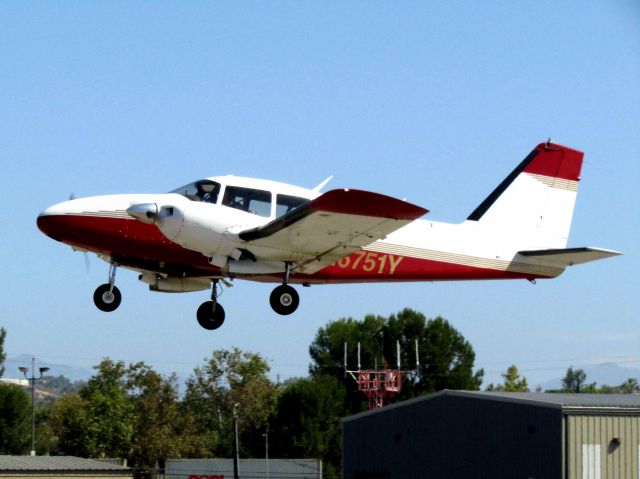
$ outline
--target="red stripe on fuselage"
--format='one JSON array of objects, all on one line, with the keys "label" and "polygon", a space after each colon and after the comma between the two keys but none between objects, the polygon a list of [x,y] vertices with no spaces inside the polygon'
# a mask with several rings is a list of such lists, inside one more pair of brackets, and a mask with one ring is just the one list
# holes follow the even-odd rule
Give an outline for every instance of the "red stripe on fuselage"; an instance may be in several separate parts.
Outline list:
[{"label": "red stripe on fuselage", "polygon": [[[221,271],[210,264],[202,254],[184,248],[170,241],[154,226],[131,219],[98,217],[72,214],[42,216],[37,219],[38,227],[48,236],[69,245],[112,257],[121,265],[139,269],[190,276],[213,276]],[[536,278],[545,276],[519,273],[504,270],[475,267],[432,260],[362,250],[344,258],[312,275],[296,274],[291,275],[291,282],[314,284],[408,281],[425,281]],[[267,282],[282,282],[282,274],[281,275],[250,276],[245,279]]]}]

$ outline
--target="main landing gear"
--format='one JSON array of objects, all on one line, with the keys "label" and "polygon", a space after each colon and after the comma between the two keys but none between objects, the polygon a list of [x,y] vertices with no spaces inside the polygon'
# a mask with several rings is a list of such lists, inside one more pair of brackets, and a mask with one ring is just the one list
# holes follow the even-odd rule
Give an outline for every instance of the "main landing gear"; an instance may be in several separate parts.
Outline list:
[{"label": "main landing gear", "polygon": [[[225,319],[225,312],[223,307],[217,300],[220,294],[218,287],[219,279],[213,279],[212,284],[211,300],[201,304],[197,311],[197,320],[200,326],[208,330],[214,330],[219,328],[223,323]],[[289,315],[296,311],[299,305],[299,296],[296,290],[288,284],[290,273],[290,263],[286,263],[284,280],[282,285],[275,288],[270,295],[270,302],[271,306],[275,312],[281,315]]]},{"label": "main landing gear", "polygon": [[[219,287],[219,279],[212,279],[211,300],[201,304],[196,315],[198,323],[205,329],[212,330],[218,329],[225,321],[225,310],[218,301],[221,291]],[[274,311],[281,315],[290,315],[298,308],[300,300],[297,291],[289,285],[290,263],[286,263],[283,283],[275,288],[270,295],[270,304]],[[115,277],[117,266],[114,262],[110,264],[108,283],[99,286],[95,291],[93,297],[96,307],[105,312],[111,312],[117,309],[121,302],[122,297],[120,291],[115,285]]]},{"label": "main landing gear", "polygon": [[94,302],[97,308],[105,312],[111,312],[118,308],[121,302],[122,297],[120,291],[115,285],[115,276],[117,265],[112,263],[109,270],[109,282],[98,287],[95,291],[93,297]]},{"label": "main landing gear", "polygon": [[296,290],[287,283],[289,283],[290,269],[291,264],[287,262],[285,265],[285,275],[283,284],[275,288],[270,295],[270,305],[275,312],[281,315],[288,315],[293,313],[299,307],[299,296]]}]

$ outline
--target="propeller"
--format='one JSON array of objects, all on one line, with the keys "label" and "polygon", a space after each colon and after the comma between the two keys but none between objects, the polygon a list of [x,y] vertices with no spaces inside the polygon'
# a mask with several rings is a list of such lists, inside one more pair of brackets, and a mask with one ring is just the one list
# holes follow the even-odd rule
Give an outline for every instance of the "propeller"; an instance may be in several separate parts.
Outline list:
[{"label": "propeller", "polygon": [[[84,258],[85,268],[86,273],[89,273],[90,271],[91,262],[89,256],[88,251],[83,249],[76,248],[72,248],[74,251],[82,253]],[[76,196],[74,192],[71,192],[69,196],[69,201],[73,200],[77,197]]]}]

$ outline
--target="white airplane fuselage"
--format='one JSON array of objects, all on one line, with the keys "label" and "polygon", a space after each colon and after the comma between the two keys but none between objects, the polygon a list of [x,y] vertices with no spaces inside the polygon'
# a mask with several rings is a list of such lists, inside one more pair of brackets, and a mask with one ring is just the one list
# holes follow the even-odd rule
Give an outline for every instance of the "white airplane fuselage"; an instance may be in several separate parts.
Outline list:
[{"label": "white airplane fuselage", "polygon": [[165,194],[106,195],[70,200],[45,209],[36,220],[43,233],[76,249],[93,252],[113,265],[140,271],[140,279],[156,291],[194,291],[208,289],[212,281],[224,278],[240,278],[266,282],[310,284],[362,282],[553,278],[561,274],[567,266],[618,254],[612,251],[588,248],[566,249],[582,161],[582,152],[547,143],[539,145],[466,220],[456,225],[417,218],[428,210],[382,195],[354,190],[334,190],[323,195],[318,191],[270,181],[230,176],[207,178]]}]

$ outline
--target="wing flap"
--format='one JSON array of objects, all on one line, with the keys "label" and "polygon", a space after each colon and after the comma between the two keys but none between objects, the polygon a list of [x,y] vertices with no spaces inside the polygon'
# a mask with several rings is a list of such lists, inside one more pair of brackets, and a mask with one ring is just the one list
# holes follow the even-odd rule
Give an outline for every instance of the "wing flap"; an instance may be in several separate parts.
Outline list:
[{"label": "wing flap", "polygon": [[389,234],[425,214],[428,210],[407,202],[381,194],[359,190],[340,189],[330,191],[266,225],[239,233],[240,239],[246,241],[248,249],[253,253],[258,261],[287,261],[295,263],[294,271],[313,273],[341,258],[359,250],[364,246],[385,237]]},{"label": "wing flap", "polygon": [[551,263],[565,267],[615,256],[623,254],[616,251],[606,249],[586,247],[579,248],[550,249],[544,250],[538,250],[520,251],[519,254],[528,258],[535,258],[547,263]]}]

